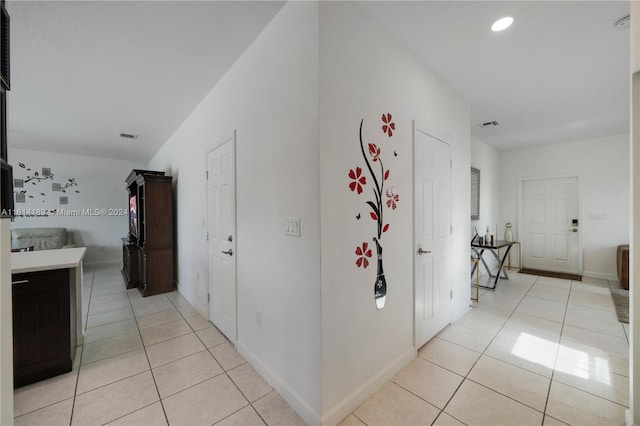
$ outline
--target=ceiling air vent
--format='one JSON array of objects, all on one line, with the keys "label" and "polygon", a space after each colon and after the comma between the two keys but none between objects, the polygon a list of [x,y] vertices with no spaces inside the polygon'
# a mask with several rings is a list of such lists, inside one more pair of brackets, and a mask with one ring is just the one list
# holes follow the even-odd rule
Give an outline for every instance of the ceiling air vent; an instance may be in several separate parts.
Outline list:
[{"label": "ceiling air vent", "polygon": [[120,137],[122,138],[129,139],[137,139],[138,137],[138,135],[124,133],[120,133]]},{"label": "ceiling air vent", "polygon": [[614,28],[618,29],[622,29],[627,28],[630,26],[630,15],[628,14],[618,19],[614,24]]},{"label": "ceiling air vent", "polygon": [[497,126],[500,124],[496,121],[490,121],[477,125],[482,128],[493,127]]}]

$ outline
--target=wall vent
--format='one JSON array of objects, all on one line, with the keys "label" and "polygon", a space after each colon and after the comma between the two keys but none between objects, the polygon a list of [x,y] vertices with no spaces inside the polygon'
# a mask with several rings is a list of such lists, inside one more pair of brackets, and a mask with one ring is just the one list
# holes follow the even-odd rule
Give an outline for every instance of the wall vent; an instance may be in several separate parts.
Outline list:
[{"label": "wall vent", "polygon": [[481,124],[477,125],[482,128],[498,126],[500,124],[496,121],[488,121],[490,122],[485,122]]},{"label": "wall vent", "polygon": [[630,14],[628,14],[618,19],[614,24],[614,28],[619,29],[629,28],[630,24]]},{"label": "wall vent", "polygon": [[138,137],[138,135],[124,133],[120,133],[120,137],[122,138],[131,139],[137,139]]}]

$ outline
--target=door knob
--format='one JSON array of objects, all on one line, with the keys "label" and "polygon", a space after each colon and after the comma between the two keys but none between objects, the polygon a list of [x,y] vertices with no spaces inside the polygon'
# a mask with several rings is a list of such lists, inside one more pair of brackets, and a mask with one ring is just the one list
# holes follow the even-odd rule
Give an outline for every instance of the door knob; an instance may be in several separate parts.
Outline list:
[{"label": "door knob", "polygon": [[431,253],[431,251],[426,251],[421,248],[419,248],[417,252],[419,255]]},{"label": "door knob", "polygon": [[568,230],[568,232],[575,232],[573,233],[578,232],[578,229],[574,229],[576,228]]},{"label": "door knob", "polygon": [[227,250],[229,251],[222,251],[223,254],[226,254],[232,256],[233,254],[233,253],[232,249]]}]

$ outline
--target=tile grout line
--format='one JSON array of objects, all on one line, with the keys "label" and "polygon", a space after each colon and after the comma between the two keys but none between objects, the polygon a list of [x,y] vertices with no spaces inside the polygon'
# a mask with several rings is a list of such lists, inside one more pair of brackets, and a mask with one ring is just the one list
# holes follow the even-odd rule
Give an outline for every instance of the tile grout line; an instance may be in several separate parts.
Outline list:
[{"label": "tile grout line", "polygon": [[[628,409],[628,407],[618,402],[586,390],[582,389],[570,384],[565,383],[561,381],[556,380],[556,382],[568,387],[575,389],[579,391],[618,405]],[[552,373],[552,380],[550,384],[549,391],[547,398],[547,404],[549,396],[551,385],[553,382],[553,376],[556,370],[555,367],[557,363],[559,355],[559,351],[561,344],[559,343],[553,370]],[[563,320],[563,324],[560,337],[562,340],[562,332],[564,329],[565,322],[569,304],[569,298],[567,304],[567,308],[565,312],[565,317]],[[584,329],[586,330],[609,336],[611,335],[604,333],[600,333],[594,330],[588,329]],[[569,340],[583,345],[590,346],[590,345],[567,338]],[[613,372],[609,371],[609,374],[614,374],[621,377],[629,377]],[[573,288],[573,280],[570,289],[570,295]],[[546,404],[545,406],[545,416],[546,414]],[[573,305],[576,306],[582,306],[580,305]],[[597,349],[601,349],[594,346]],[[581,327],[573,326],[579,328]],[[570,326],[570,324],[566,324]]]},{"label": "tile grout line", "polygon": [[[248,404],[216,422],[216,424],[244,409],[250,407],[267,426],[268,422],[260,413],[254,405],[254,403],[261,400],[274,392],[279,393],[267,382],[271,388],[271,391],[252,402],[239,387],[229,374],[229,372],[250,363],[246,360],[241,364],[227,370],[220,363],[210,350],[213,348],[218,347],[227,343],[232,344],[229,340],[211,321],[207,319],[207,322],[223,336],[225,337],[225,342],[209,347],[206,344],[198,334],[194,327],[187,321],[185,316],[177,307],[172,299],[168,298],[169,300],[174,306],[185,321],[193,331],[195,335],[205,347],[205,350],[209,352],[212,357],[222,369],[223,373],[213,377],[217,377],[223,374],[227,376],[230,381],[240,393]],[[261,377],[264,381],[264,377],[256,372]],[[199,384],[211,379],[207,379],[202,382],[198,383]],[[198,311],[196,314],[202,316]],[[190,388],[197,385],[197,384],[188,387]],[[197,331],[205,330],[205,328]],[[236,352],[238,351],[234,348]]]},{"label": "tile grout line", "polygon": [[[176,309],[183,319],[193,331],[194,335],[198,338],[205,348],[206,351],[211,355],[215,362],[219,365],[223,372],[222,374],[213,377],[217,377],[224,374],[240,393],[246,401],[247,404],[234,412],[223,418],[218,420],[215,424],[216,424],[246,408],[247,407],[251,407],[252,409],[264,423],[265,425],[269,425],[263,417],[248,398],[227,372],[240,367],[248,363],[245,359],[245,362],[228,370],[225,369],[211,352],[210,349],[230,342],[226,336],[221,332],[217,328],[211,321],[207,319],[207,322],[225,337],[225,342],[215,345],[210,348],[207,345],[197,333],[193,326],[187,321],[184,315],[169,297],[169,300]],[[271,386],[272,390],[259,398],[254,403],[258,401],[275,391]],[[209,379],[197,384],[203,383]],[[206,330],[205,329],[199,330],[198,331]],[[197,314],[200,315],[199,311]]]},{"label": "tile grout line", "polygon": [[[503,324],[480,354],[474,363],[463,378],[463,379],[447,401],[444,406],[441,410],[441,413],[444,412],[447,407],[451,402],[466,380],[469,380],[475,383],[476,382],[468,378],[469,375],[473,369],[474,369],[478,362],[485,353],[487,349],[495,340],[500,332],[501,331],[517,309],[533,286],[537,283],[539,276],[532,283],[522,297],[518,303],[513,309]],[[522,404],[521,402],[517,401],[512,398],[508,397],[513,400]],[[491,390],[493,391],[500,394],[500,393],[492,389]],[[439,413],[434,422],[440,415]],[[484,386],[484,388],[491,389],[485,386]],[[452,415],[447,413],[445,414]],[[544,420],[544,414],[543,417]]]},{"label": "tile grout line", "polygon": [[[573,385],[569,384],[556,380],[559,383],[585,393],[596,397],[609,402],[619,405],[623,407],[628,408],[627,406],[618,402],[594,393],[577,387]],[[552,382],[553,371],[554,372],[556,368],[551,368],[552,372],[552,376],[550,377],[545,376],[536,372],[520,366],[512,364],[506,361],[494,357],[483,352],[480,356],[484,355],[493,359],[504,362],[512,366],[526,371],[537,375],[543,377],[550,379],[549,389]],[[539,412],[540,410],[534,408],[520,401],[514,399],[509,396],[495,390],[472,379],[467,379],[475,383],[502,395],[513,400],[529,407]],[[554,359],[554,367],[558,357],[559,353],[560,343],[558,343],[558,347],[556,349],[556,359]],[[426,360],[442,368],[455,374],[459,374],[454,371],[448,369],[428,360]],[[466,349],[473,350],[454,342],[447,341],[447,342],[461,347]],[[629,377],[613,372],[608,373],[625,378]],[[568,297],[567,302],[565,309],[565,317],[568,310]],[[562,336],[562,331],[563,325],[561,328],[560,339]],[[534,318],[540,318],[542,317],[537,317],[531,316]],[[574,341],[577,343],[584,344],[580,342]],[[564,318],[563,322],[558,324],[564,324]],[[547,400],[549,395],[547,392]],[[568,340],[575,341],[568,338]],[[548,299],[543,299],[548,301]],[[552,322],[557,322],[556,320]],[[593,329],[589,331],[594,331]],[[604,334],[603,332],[599,334]],[[571,293],[571,286],[570,291]],[[515,307],[514,310],[515,313]],[[545,405],[546,408],[546,402]],[[497,333],[496,336],[497,338]]]},{"label": "tile grout line", "polygon": [[[117,420],[139,411],[152,405],[156,403],[156,402],[160,402],[163,413],[168,424],[170,424],[165,409],[164,410],[163,398],[160,394],[157,386],[157,382],[155,381],[155,377],[153,373],[153,369],[150,364],[149,360],[147,355],[147,361],[149,366],[149,370],[152,375],[156,389],[158,393],[159,400],[140,408],[135,410],[130,413],[125,414],[111,421]],[[212,355],[209,350],[204,343],[197,334],[191,325],[187,321],[187,323],[201,342],[205,348],[201,351],[177,359],[160,365],[154,368],[161,367],[176,361],[184,359],[190,356],[204,352],[208,352],[220,367],[223,372],[213,377],[217,377],[225,373],[224,369]],[[186,390],[194,387],[206,381],[212,379],[210,378],[202,381],[194,384],[171,395],[167,395],[164,399],[170,397]],[[169,297],[166,297],[169,301],[186,322],[186,319],[182,313],[177,308],[177,307]],[[229,415],[232,415],[250,405],[250,403],[244,407]],[[146,356],[146,346],[143,340],[143,348],[145,351]],[[154,344],[162,343],[172,339],[168,339],[163,341],[155,343]],[[115,382],[114,383],[124,380],[135,375],[122,379]],[[137,325],[137,319],[134,312],[134,317],[136,320]],[[154,312],[146,315],[158,313],[159,312]],[[138,324],[139,333],[141,331]],[[182,337],[183,336],[177,336],[173,338]],[[132,309],[133,311],[133,304],[131,304]],[[132,351],[139,350],[140,349],[135,349]],[[100,387],[108,386],[108,384]],[[163,325],[162,323],[157,326]],[[130,303],[131,301],[130,297],[129,299]],[[125,353],[133,352],[129,351]],[[137,374],[143,374],[143,372]],[[152,344],[148,346],[153,346]],[[141,333],[140,335],[142,340]],[[133,334],[133,332],[129,334]],[[158,311],[161,312],[163,311]],[[215,345],[218,346],[220,345]]]},{"label": "tile grout line", "polygon": [[[128,292],[126,292],[132,310],[134,315],[134,320],[138,329],[138,330],[147,362],[147,364],[149,367],[149,371],[152,377],[160,405],[168,426],[170,423],[160,394],[155,376],[153,373],[153,369],[151,366],[145,343],[142,336],[138,321],[131,299]],[[132,412],[125,415],[128,415],[138,410]]]},{"label": "tile grout line", "polygon": [[[82,365],[82,358],[84,354],[84,347],[86,344],[86,340],[81,347],[80,354],[80,359],[78,359],[78,369],[76,377],[76,381],[73,394],[73,400],[72,407],[69,420],[69,425],[73,424],[73,417],[75,409],[80,372]],[[85,317],[85,326],[83,330],[83,334],[86,334],[86,324],[88,323],[88,319],[91,302],[92,295],[93,291],[93,287],[95,283],[95,268],[92,268],[91,279],[91,283],[89,295],[89,301],[87,307],[87,313]],[[83,283],[84,286],[84,280]]]},{"label": "tile grout line", "polygon": [[554,377],[558,360],[564,327],[570,299],[573,288],[573,279],[570,283],[569,292],[566,305],[561,328],[555,357],[548,389],[543,413],[543,422],[546,415],[549,402],[550,394],[551,389],[554,381]]}]

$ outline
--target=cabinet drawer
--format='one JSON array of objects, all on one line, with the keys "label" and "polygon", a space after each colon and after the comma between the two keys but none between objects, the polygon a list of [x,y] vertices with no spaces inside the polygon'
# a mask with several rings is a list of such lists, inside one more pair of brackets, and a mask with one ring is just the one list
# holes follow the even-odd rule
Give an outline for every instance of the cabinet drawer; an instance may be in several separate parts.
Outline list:
[{"label": "cabinet drawer", "polygon": [[17,387],[69,371],[73,368],[70,346],[70,330],[71,326],[70,315],[70,284],[69,269],[61,269],[12,275],[14,355],[14,386]]}]

